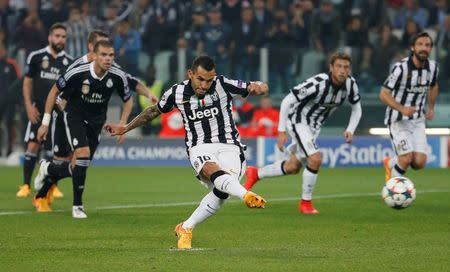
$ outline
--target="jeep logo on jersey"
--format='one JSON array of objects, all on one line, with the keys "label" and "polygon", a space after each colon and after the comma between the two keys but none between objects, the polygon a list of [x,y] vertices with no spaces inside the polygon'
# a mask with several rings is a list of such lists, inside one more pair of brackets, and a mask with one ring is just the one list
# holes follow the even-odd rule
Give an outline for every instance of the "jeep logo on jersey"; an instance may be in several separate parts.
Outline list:
[{"label": "jeep logo on jersey", "polygon": [[187,117],[191,120],[198,120],[206,117],[207,118],[213,118],[217,115],[219,114],[219,109],[215,107],[213,107],[213,108],[201,110],[193,110],[191,115],[190,115]]}]

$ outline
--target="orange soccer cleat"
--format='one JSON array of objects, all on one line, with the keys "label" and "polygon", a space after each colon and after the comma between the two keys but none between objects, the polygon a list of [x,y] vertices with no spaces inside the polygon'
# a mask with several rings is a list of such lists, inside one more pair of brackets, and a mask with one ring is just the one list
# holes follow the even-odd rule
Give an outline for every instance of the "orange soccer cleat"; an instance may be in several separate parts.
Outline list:
[{"label": "orange soccer cleat", "polygon": [[390,157],[386,157],[383,159],[383,163],[385,170],[385,182],[387,182],[390,178],[391,180],[392,174],[392,170],[389,166],[389,163],[391,159]]},{"label": "orange soccer cleat", "polygon": [[249,166],[246,170],[246,181],[244,185],[244,188],[248,190],[252,190],[250,189],[256,184],[259,179],[258,174],[258,170],[256,167]]},{"label": "orange soccer cleat", "polygon": [[191,249],[192,247],[191,242],[192,244],[192,228],[185,229],[182,227],[183,223],[184,222],[180,222],[175,228],[175,234],[178,240],[178,241],[177,245],[178,249]]},{"label": "orange soccer cleat", "polygon": [[304,214],[319,214],[319,211],[315,209],[313,205],[311,200],[304,200],[302,199],[299,203],[299,211]]}]

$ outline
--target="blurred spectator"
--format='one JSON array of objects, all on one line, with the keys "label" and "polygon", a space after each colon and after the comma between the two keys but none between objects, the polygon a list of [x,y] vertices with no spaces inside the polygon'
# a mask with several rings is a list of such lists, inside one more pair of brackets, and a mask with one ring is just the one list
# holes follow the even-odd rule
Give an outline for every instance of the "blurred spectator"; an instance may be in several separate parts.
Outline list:
[{"label": "blurred spectator", "polygon": [[311,20],[313,9],[313,5],[311,0],[295,0],[292,5],[290,9],[290,27],[295,44],[296,54],[296,59],[294,75],[301,75],[301,65],[303,58],[303,54],[310,48],[311,36]]},{"label": "blurred spectator", "polygon": [[133,75],[138,75],[139,73],[138,66],[139,54],[142,46],[141,41],[141,37],[139,33],[135,30],[130,28],[130,25],[128,21],[121,21],[117,27],[117,34],[114,38],[114,45],[116,53],[116,59],[118,63],[122,66],[124,70]]},{"label": "blurred spectator", "polygon": [[362,18],[364,22],[362,23],[371,31],[377,32],[381,25],[389,22],[389,18],[387,16],[387,11],[385,1],[373,0],[367,0],[362,2],[360,9]]},{"label": "blurred spectator", "polygon": [[144,32],[143,39],[144,44],[146,44],[145,48],[148,54],[153,58],[156,53],[160,51],[169,50],[174,50],[179,33],[178,32],[178,26],[177,21],[178,17],[177,10],[175,5],[172,1],[168,0],[161,0],[155,8],[155,16],[147,25]]},{"label": "blurred spectator", "polygon": [[253,115],[255,109],[252,103],[251,103],[245,98],[241,97],[237,97],[237,98],[233,100],[233,118],[236,124],[240,134],[243,137],[252,137],[251,130],[251,122]]},{"label": "blurred spectator", "polygon": [[437,56],[441,71],[440,72],[440,81],[443,86],[439,86],[444,90],[450,88],[450,14],[447,14],[444,18],[444,23],[439,30],[435,44],[436,44]]},{"label": "blurred spectator", "polygon": [[2,149],[1,144],[3,141],[3,135],[7,135],[7,140],[6,155],[9,155],[12,151],[14,145],[16,132],[14,123],[15,107],[19,102],[20,93],[18,84],[18,80],[20,76],[19,68],[15,60],[7,58],[7,51],[4,45],[0,43],[0,115],[0,129],[1,127],[1,122],[4,121],[6,132],[0,131],[0,157],[2,154]]},{"label": "blurred spectator", "polygon": [[180,138],[185,136],[185,131],[183,121],[183,119],[179,110],[177,109],[176,109],[166,114],[163,114],[161,118],[161,129],[159,133],[159,137],[162,138]]},{"label": "blurred spectator", "polygon": [[240,0],[222,0],[221,7],[222,20],[230,25],[232,25],[236,23],[236,19],[241,17],[242,11],[241,13],[242,7],[242,1]]},{"label": "blurred spectator", "polygon": [[151,0],[137,0],[139,1],[135,1],[135,4],[129,16],[130,26],[134,29],[135,29],[142,35],[144,34],[145,30],[145,28],[150,21],[155,15],[155,10],[151,3]]},{"label": "blurred spectator", "polygon": [[4,32],[5,36],[5,41],[6,41],[5,45],[9,45],[9,37],[11,33],[13,33],[14,29],[15,19],[15,15],[13,11],[9,6],[9,1],[7,0],[0,0],[0,30],[1,28]]},{"label": "blurred spectator", "polygon": [[[153,65],[149,65],[144,73],[143,78],[143,82],[148,89],[159,99],[165,89],[164,86],[164,82],[156,79],[156,70]],[[142,135],[158,135],[161,129],[161,115],[151,121],[148,125],[142,126]],[[140,95],[138,97],[138,110],[133,115],[136,116],[142,111],[149,106],[153,104],[148,97]]]},{"label": "blurred spectator", "polygon": [[194,0],[190,1],[183,2],[185,1],[183,1],[179,3],[180,16],[181,26],[181,31],[184,32],[188,30],[193,22],[193,14],[202,14],[204,15],[206,11],[206,0]]},{"label": "blurred spectator", "polygon": [[86,26],[89,31],[91,31],[96,28],[100,28],[97,16],[93,13],[90,1],[88,0],[84,0],[81,4],[81,19]]},{"label": "blurred spectator", "polygon": [[66,6],[62,0],[51,0],[51,8],[47,10],[43,10],[41,18],[43,22],[45,30],[47,31],[50,27],[52,25],[57,22],[65,22],[68,20],[69,14]]},{"label": "blurred spectator", "polygon": [[338,45],[340,40],[340,36],[341,28],[339,15],[334,9],[332,2],[329,0],[322,0],[321,2],[320,9],[313,14],[312,19],[312,32],[314,44],[316,49],[323,52],[327,53],[333,51]]},{"label": "blurred spectator", "polygon": [[398,28],[401,29],[405,27],[409,19],[414,20],[418,24],[421,29],[428,27],[428,11],[425,9],[419,6],[417,0],[404,0],[404,7],[398,11],[394,19],[394,28]]},{"label": "blurred spectator", "polygon": [[253,114],[253,119],[252,117],[251,125],[250,134],[254,136],[261,136],[272,137],[278,135],[278,130],[279,110],[273,108],[272,104],[272,100],[268,97],[262,97],[260,101],[260,107],[255,110]]},{"label": "blurred spectator", "polygon": [[27,56],[30,52],[38,49],[44,47],[47,42],[47,35],[42,22],[38,16],[37,11],[29,11],[29,12],[21,25],[19,26],[14,34],[13,40],[16,45],[16,49],[25,49],[25,53]]},{"label": "blurred spectator", "polygon": [[102,22],[98,22],[99,26],[99,28],[105,31],[110,34],[113,33],[115,28],[118,23],[125,20],[130,13],[132,9],[132,5],[130,3],[126,2],[116,1],[112,1],[114,2],[109,3],[105,10],[104,14],[104,18]]},{"label": "blurred spectator", "polygon": [[269,83],[272,93],[282,93],[287,92],[292,84],[291,83],[292,74],[291,72],[293,63],[294,45],[295,41],[291,31],[290,31],[286,12],[280,9],[275,12],[274,21],[268,34],[267,41],[267,45],[269,49]]},{"label": "blurred spectator", "polygon": [[376,84],[382,84],[388,75],[389,74],[390,66],[391,61],[393,60],[399,49],[399,42],[397,38],[392,34],[392,28],[389,24],[385,24],[380,27],[379,36],[376,42],[372,45],[369,59],[370,64],[368,68],[369,68],[376,82]]},{"label": "blurred spectator", "polygon": [[345,44],[351,48],[352,64],[352,74],[356,76],[360,74],[362,57],[364,50],[368,45],[368,30],[364,27],[362,19],[360,16],[352,16],[346,32],[346,42]]},{"label": "blurred spectator", "polygon": [[231,31],[231,27],[227,24],[222,21],[221,16],[220,9],[212,5],[207,13],[209,21],[202,30],[202,41],[204,44],[204,50],[206,54],[214,58],[216,63],[216,70],[218,74],[229,74],[230,70],[229,56],[229,52]]},{"label": "blurred spectator", "polygon": [[66,52],[70,55],[76,58],[84,55],[87,53],[87,49],[86,45],[88,44],[87,38],[89,33],[89,30],[82,19],[80,9],[77,7],[72,7],[69,12],[69,20],[65,24],[67,31],[67,36],[65,48]]},{"label": "blurred spectator", "polygon": [[435,30],[439,30],[439,28],[444,26],[445,16],[450,13],[450,5],[449,5],[447,0],[436,0],[434,3],[436,4],[431,8],[430,12],[429,21],[429,26],[435,29]]},{"label": "blurred spectator", "polygon": [[201,46],[202,47],[201,51],[204,51],[203,44],[199,45],[202,41],[202,32],[206,24],[206,19],[203,8],[199,8],[198,10],[195,10],[191,17],[192,17],[192,22],[189,28],[184,32],[184,36],[183,38],[187,41],[189,50],[193,51],[197,50],[197,46]]},{"label": "blurred spectator", "polygon": [[421,29],[417,23],[417,22],[412,19],[407,19],[403,32],[402,37],[401,44],[402,50],[410,51],[410,41],[411,37],[420,32],[421,32]]},{"label": "blurred spectator", "polygon": [[247,7],[242,10],[240,23],[234,25],[233,36],[233,41],[234,45],[232,59],[233,57],[234,73],[236,78],[249,81],[256,79],[259,65],[259,47],[263,38],[263,33],[260,33],[254,20],[252,9]]},{"label": "blurred spectator", "polygon": [[272,23],[272,13],[270,12],[266,9],[266,5],[264,0],[253,0],[253,4],[255,21],[260,31],[264,32],[268,29],[269,29]]}]

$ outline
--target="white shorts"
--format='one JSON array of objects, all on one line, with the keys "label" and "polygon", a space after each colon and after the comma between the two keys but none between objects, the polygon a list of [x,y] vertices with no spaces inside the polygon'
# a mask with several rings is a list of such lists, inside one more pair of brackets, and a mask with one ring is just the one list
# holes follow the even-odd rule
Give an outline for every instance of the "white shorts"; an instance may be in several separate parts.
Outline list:
[{"label": "white shorts", "polygon": [[292,129],[287,130],[292,139],[292,143],[286,148],[288,152],[295,155],[299,161],[303,162],[307,158],[315,153],[320,152],[316,144],[316,140],[320,133],[320,129],[318,130],[314,129],[307,125],[299,123],[292,126]]},{"label": "white shorts", "polygon": [[203,179],[200,175],[201,170],[206,162],[213,162],[219,165],[221,169],[240,180],[245,171],[246,163],[244,155],[242,152],[240,147],[232,144],[212,143],[207,144],[202,144],[192,147],[189,152],[189,157],[191,164],[200,180],[202,184],[211,190],[215,187],[209,180]]},{"label": "white shorts", "polygon": [[425,119],[414,119],[412,120],[403,120],[392,123],[389,127],[392,145],[397,155],[403,155],[408,153],[417,152],[427,154],[428,147],[427,140],[425,132]]}]

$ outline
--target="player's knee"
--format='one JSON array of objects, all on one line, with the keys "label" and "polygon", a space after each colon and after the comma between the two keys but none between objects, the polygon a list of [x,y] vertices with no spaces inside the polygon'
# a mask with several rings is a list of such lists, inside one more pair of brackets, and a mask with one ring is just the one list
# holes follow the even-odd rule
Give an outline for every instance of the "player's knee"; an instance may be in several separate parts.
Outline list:
[{"label": "player's knee", "polygon": [[29,142],[27,145],[27,151],[32,153],[37,154],[39,150],[40,145],[38,143],[34,142]]},{"label": "player's knee", "polygon": [[89,147],[81,147],[83,148],[79,148],[74,151],[74,156],[77,158],[83,157],[90,158],[90,151]]},{"label": "player's knee", "polygon": [[417,170],[424,168],[426,164],[426,160],[422,160],[418,161],[413,160],[410,165],[412,169]]},{"label": "player's knee", "polygon": [[413,160],[413,155],[411,154],[404,154],[406,155],[399,156],[398,159],[398,164],[406,169],[406,167],[410,166],[412,164]]},{"label": "player's knee", "polygon": [[315,153],[309,157],[308,158],[307,163],[308,161],[308,165],[311,169],[318,170],[320,168],[322,160],[320,152],[316,152],[318,153]]},{"label": "player's knee", "polygon": [[283,166],[284,170],[284,172],[287,174],[295,174],[299,173],[299,172],[301,168],[301,163],[297,161],[288,160],[286,161],[285,162]]}]

